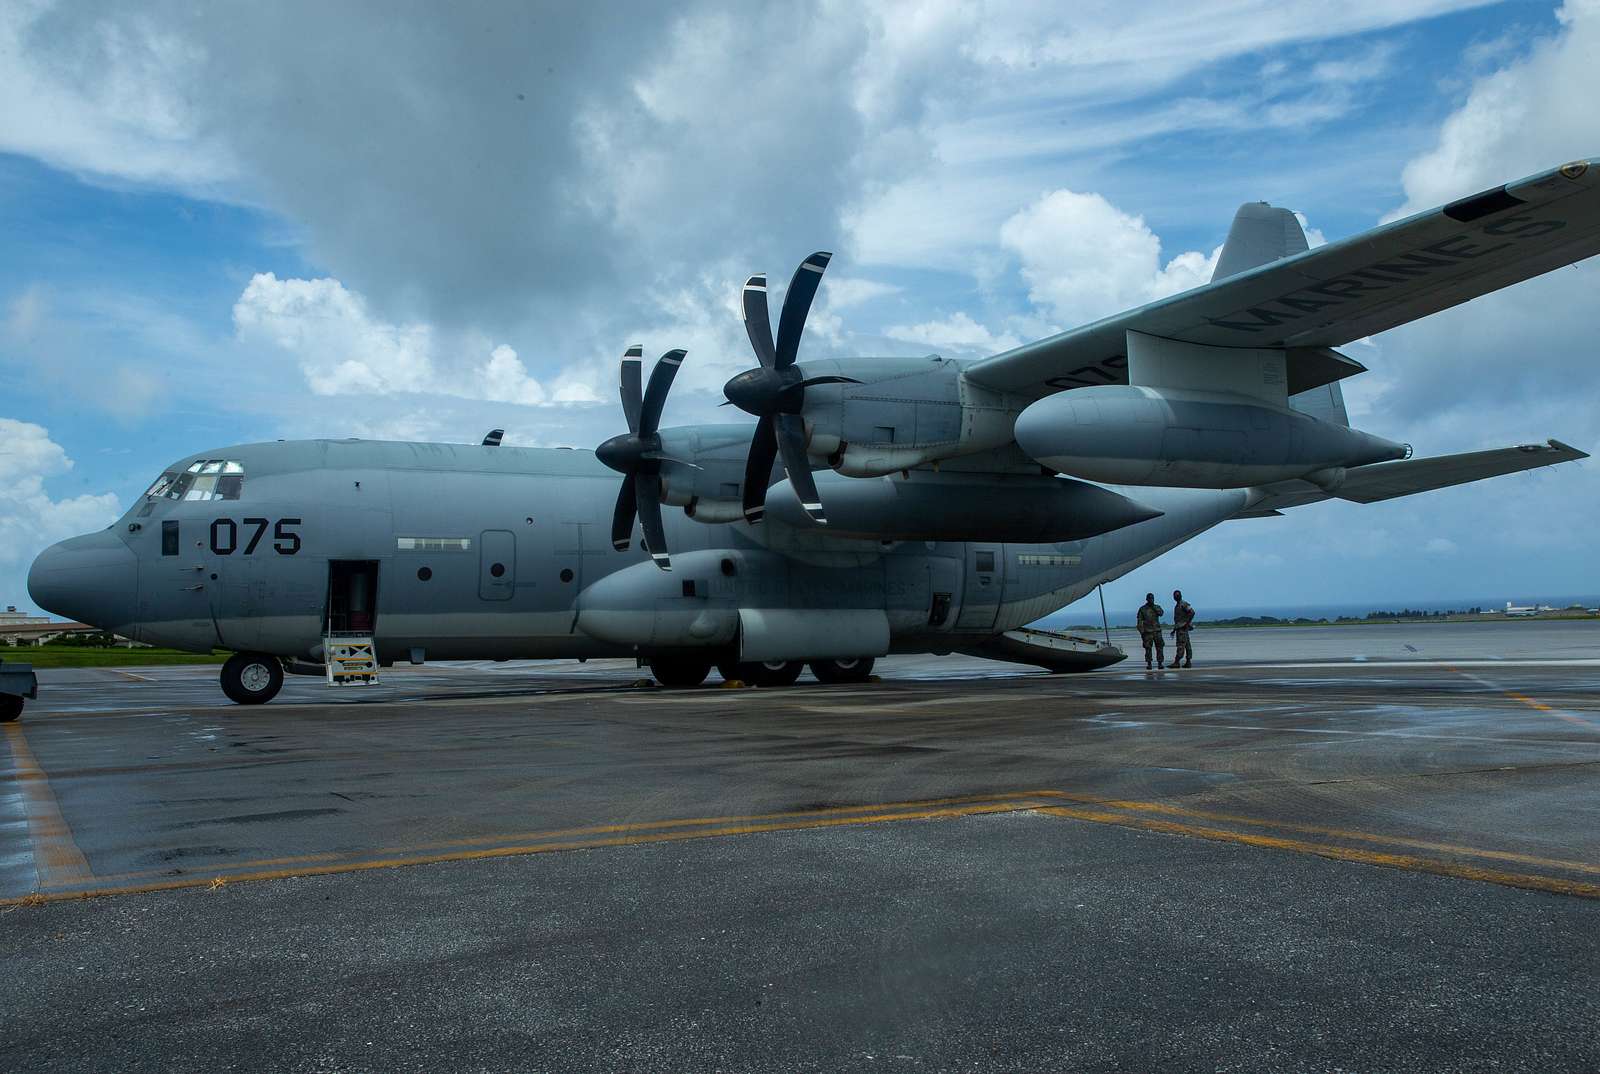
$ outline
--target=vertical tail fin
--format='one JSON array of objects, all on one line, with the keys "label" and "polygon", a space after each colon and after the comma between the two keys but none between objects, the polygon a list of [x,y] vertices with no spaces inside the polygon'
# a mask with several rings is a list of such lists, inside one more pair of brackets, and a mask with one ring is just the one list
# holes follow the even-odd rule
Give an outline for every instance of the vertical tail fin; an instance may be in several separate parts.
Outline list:
[{"label": "vertical tail fin", "polygon": [[1214,282],[1279,259],[1306,251],[1308,246],[1304,233],[1297,219],[1291,211],[1261,201],[1243,204],[1237,211],[1212,277]]},{"label": "vertical tail fin", "polygon": [[[1252,202],[1239,206],[1212,276],[1214,282],[1307,250],[1308,244],[1298,220],[1292,211],[1263,202]],[[1331,423],[1348,426],[1349,421],[1339,382],[1333,381],[1288,398],[1288,403],[1294,410]]]}]

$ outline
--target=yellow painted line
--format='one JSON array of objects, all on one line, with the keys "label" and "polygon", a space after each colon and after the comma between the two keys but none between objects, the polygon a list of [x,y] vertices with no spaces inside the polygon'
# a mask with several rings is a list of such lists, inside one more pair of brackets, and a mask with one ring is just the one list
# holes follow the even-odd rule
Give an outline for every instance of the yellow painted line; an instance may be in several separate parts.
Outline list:
[{"label": "yellow painted line", "polygon": [[1310,854],[1331,859],[1440,875],[1550,893],[1600,899],[1600,884],[1541,875],[1506,872],[1409,855],[1378,852],[1252,833],[1239,832],[1075,807],[1047,807],[1039,811],[1049,815],[1162,833],[1188,836],[1255,847]]},{"label": "yellow painted line", "polygon": [[28,745],[20,721],[3,725],[14,761],[16,778],[22,790],[36,874],[41,885],[53,885],[91,882],[94,878],[85,857],[77,846],[50,787],[47,775],[37,762]]},{"label": "yellow painted line", "polygon": [[[1055,793],[1046,791],[1017,791],[898,802],[835,807],[813,810],[605,824],[561,829],[548,829],[376,848],[364,853],[390,858],[432,851],[464,850],[493,844],[562,841],[586,837],[637,832],[665,831],[693,827],[723,827],[792,819],[800,821],[862,813],[908,810],[927,810],[943,806],[961,806],[976,803],[1012,802],[1011,809],[1022,810],[1047,803],[1043,800]],[[207,865],[207,873],[257,870],[263,867],[357,859],[358,855],[316,854]],[[96,881],[121,881],[158,878],[169,875],[171,870],[152,870],[97,876]]]},{"label": "yellow painted line", "polygon": [[30,905],[71,900],[205,887],[215,890],[237,883],[337,874],[428,864],[519,856],[584,849],[642,845],[790,830],[806,830],[918,820],[944,820],[976,815],[1014,812],[1037,807],[1038,801],[1019,800],[998,802],[992,799],[982,804],[954,805],[925,809],[806,819],[804,814],[767,823],[738,824],[681,831],[659,832],[459,851],[446,853],[308,866],[304,868],[264,870],[242,874],[194,876],[164,881],[72,891],[41,892],[21,897],[0,899],[0,905]]},{"label": "yellow painted line", "polygon": [[1426,850],[1600,875],[1600,864],[1568,859],[1555,859],[1522,853],[1489,849],[1380,833],[1194,809],[1157,802],[1124,800],[1056,791],[1042,791],[1040,795],[1111,808],[1137,812],[1152,812],[1215,822],[1237,824]]},{"label": "yellow painted line", "polygon": [[1538,711],[1553,715],[1571,724],[1594,730],[1600,730],[1600,724],[1582,718],[1551,706],[1533,698],[1505,688],[1485,678],[1463,671],[1458,667],[1447,665],[1450,670],[1465,677],[1499,692],[1505,696]]}]

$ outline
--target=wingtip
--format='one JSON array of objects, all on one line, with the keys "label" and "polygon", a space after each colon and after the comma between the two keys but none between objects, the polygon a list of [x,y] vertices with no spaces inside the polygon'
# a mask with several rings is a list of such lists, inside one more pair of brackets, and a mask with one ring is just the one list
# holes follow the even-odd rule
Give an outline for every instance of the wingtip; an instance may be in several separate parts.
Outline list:
[{"label": "wingtip", "polygon": [[623,360],[642,361],[642,345],[638,344],[633,344],[628,347],[623,356]]},{"label": "wingtip", "polygon": [[1554,450],[1572,455],[1574,461],[1591,457],[1590,454],[1551,437],[1547,442],[1550,448]]}]

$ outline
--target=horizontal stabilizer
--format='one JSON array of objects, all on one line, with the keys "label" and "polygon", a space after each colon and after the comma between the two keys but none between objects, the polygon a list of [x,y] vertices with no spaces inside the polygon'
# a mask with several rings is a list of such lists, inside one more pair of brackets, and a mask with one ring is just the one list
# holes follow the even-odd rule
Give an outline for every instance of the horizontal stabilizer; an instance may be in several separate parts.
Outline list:
[{"label": "horizontal stabilizer", "polygon": [[1341,484],[1322,487],[1303,480],[1279,482],[1257,490],[1258,498],[1234,518],[1259,517],[1285,509],[1334,498],[1360,503],[1371,503],[1586,458],[1588,454],[1554,439],[1544,443],[1452,455],[1381,463],[1350,469]]}]

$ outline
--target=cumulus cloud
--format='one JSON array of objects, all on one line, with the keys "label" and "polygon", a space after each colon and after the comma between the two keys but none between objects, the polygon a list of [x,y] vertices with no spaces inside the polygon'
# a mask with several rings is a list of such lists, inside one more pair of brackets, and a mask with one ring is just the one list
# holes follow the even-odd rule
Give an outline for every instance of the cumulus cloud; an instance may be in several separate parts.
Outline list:
[{"label": "cumulus cloud", "polygon": [[435,328],[425,323],[394,324],[374,315],[363,297],[348,290],[337,279],[279,279],[272,273],[256,273],[233,307],[233,319],[239,338],[246,343],[265,342],[295,356],[310,391],[323,395],[382,395],[425,392],[533,406],[558,403],[597,402],[599,397],[584,384],[568,382],[552,393],[530,376],[515,350],[504,344],[494,345],[482,362],[447,363],[440,360]]},{"label": "cumulus cloud", "polygon": [[1003,331],[997,333],[977,322],[964,312],[958,312],[945,318],[916,324],[889,326],[883,333],[891,339],[925,345],[935,350],[980,356],[992,355],[1021,346],[1024,340],[1013,334]]},{"label": "cumulus cloud", "polygon": [[25,603],[25,572],[34,557],[49,544],[75,534],[102,528],[117,518],[119,505],[113,493],[85,494],[59,499],[53,498],[45,488],[46,479],[70,472],[74,464],[61,446],[50,439],[47,429],[36,424],[9,418],[0,418],[0,590],[4,603]]},{"label": "cumulus cloud", "polygon": [[1401,177],[1407,201],[1389,217],[1398,218],[1578,158],[1600,155],[1600,130],[1594,122],[1594,101],[1600,98],[1600,67],[1593,59],[1600,50],[1600,0],[1569,0],[1558,12],[1560,27],[1554,35],[1538,41],[1530,51],[1473,84],[1464,104],[1444,122],[1435,147],[1408,163]]},{"label": "cumulus cloud", "polygon": [[1058,190],[1041,197],[1008,219],[1000,230],[1000,244],[1017,255],[1032,302],[1047,309],[1065,325],[1076,326],[1210,281],[1221,247],[1207,255],[1192,251],[1179,254],[1162,265],[1160,241],[1141,217],[1123,213],[1099,194]]}]

